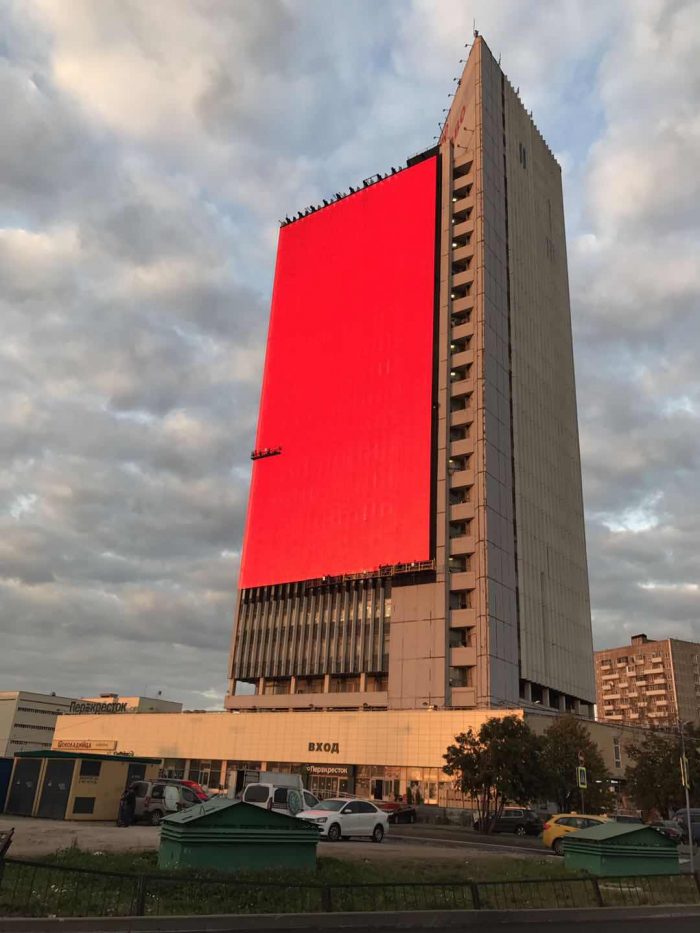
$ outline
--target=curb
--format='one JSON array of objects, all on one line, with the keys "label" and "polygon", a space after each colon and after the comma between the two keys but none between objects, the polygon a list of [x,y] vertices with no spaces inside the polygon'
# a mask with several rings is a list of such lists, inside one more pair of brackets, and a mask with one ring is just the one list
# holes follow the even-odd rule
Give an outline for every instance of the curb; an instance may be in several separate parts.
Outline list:
[{"label": "curb", "polygon": [[535,932],[544,924],[559,922],[576,924],[607,921],[640,921],[646,919],[664,919],[670,922],[676,919],[700,918],[700,906],[677,907],[560,909],[501,911],[436,911],[368,912],[319,914],[221,915],[106,918],[0,918],[0,933],[55,933],[60,930],[75,933],[189,933],[204,933],[258,931],[269,933],[299,930],[458,930],[469,929],[482,930],[489,925],[507,928],[511,925],[532,924]]}]

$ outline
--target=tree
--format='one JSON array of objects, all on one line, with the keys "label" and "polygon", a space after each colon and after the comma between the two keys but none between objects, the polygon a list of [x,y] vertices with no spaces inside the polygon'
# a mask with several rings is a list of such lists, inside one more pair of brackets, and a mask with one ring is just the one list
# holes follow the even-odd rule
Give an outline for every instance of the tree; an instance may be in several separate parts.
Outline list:
[{"label": "tree", "polygon": [[542,759],[546,775],[547,796],[557,803],[560,812],[570,812],[581,808],[581,796],[577,781],[577,768],[584,764],[587,774],[587,787],[584,792],[586,810],[597,812],[612,809],[613,796],[610,790],[610,776],[599,750],[583,722],[571,715],[556,717],[551,726],[544,732]]},{"label": "tree", "polygon": [[488,832],[492,830],[507,801],[526,804],[542,792],[544,778],[540,758],[541,741],[523,720],[515,716],[487,719],[476,734],[471,729],[455,737],[455,744],[448,747],[443,772],[455,778],[455,787],[475,801],[480,825]]},{"label": "tree", "polygon": [[[657,810],[660,816],[664,819],[675,810],[685,806],[685,796],[680,773],[681,743],[679,734],[649,730],[641,741],[627,746],[627,752],[634,764],[627,767],[625,774],[628,790],[639,808],[645,811]],[[700,754],[698,750],[700,730],[691,726],[685,726],[685,743],[690,781],[690,799],[693,806],[700,806]]]}]

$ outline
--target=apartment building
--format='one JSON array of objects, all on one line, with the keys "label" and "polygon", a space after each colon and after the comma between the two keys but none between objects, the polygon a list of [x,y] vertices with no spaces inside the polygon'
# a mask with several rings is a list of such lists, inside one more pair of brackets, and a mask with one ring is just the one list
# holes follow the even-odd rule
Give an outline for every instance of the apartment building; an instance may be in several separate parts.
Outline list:
[{"label": "apartment building", "polygon": [[700,721],[700,644],[671,638],[660,640],[649,639],[644,633],[632,637],[630,645],[595,652],[597,719],[603,721],[662,727],[675,727],[679,721]]}]

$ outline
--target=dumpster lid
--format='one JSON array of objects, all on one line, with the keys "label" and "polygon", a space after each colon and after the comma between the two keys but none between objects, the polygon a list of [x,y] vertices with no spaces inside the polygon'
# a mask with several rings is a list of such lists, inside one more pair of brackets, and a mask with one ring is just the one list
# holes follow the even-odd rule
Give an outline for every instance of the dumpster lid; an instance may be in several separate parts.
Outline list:
[{"label": "dumpster lid", "polygon": [[620,823],[609,821],[586,829],[579,830],[571,834],[572,839],[579,839],[600,841],[627,836],[631,837],[635,835],[643,834],[650,839],[658,839],[661,846],[669,844],[675,847],[675,843],[653,828],[644,824]]},{"label": "dumpster lid", "polygon": [[[221,824],[230,825],[245,823],[263,826],[288,826],[300,831],[310,831],[311,834],[318,834],[318,828],[305,820],[238,800],[232,800],[222,795],[196,804],[188,808],[164,817],[163,823],[184,826],[200,820],[217,823],[216,816],[227,811],[230,818],[222,817]],[[235,811],[235,815],[230,811]]]},{"label": "dumpster lid", "polygon": [[165,817],[169,822],[180,823],[187,823],[192,821],[219,811],[225,810],[232,806],[238,805],[239,801],[231,800],[222,796],[218,796],[205,801],[201,801],[186,809],[178,812],[169,814]]}]

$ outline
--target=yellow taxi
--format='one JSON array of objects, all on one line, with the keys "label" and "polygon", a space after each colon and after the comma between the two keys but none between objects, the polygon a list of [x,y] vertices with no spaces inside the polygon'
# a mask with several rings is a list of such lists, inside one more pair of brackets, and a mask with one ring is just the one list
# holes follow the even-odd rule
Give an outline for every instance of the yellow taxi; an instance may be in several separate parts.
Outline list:
[{"label": "yellow taxi", "polygon": [[555,814],[544,823],[542,839],[544,844],[558,855],[563,855],[563,839],[568,833],[602,824],[609,819],[603,815],[592,815],[573,813],[567,814]]}]

